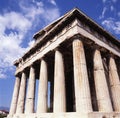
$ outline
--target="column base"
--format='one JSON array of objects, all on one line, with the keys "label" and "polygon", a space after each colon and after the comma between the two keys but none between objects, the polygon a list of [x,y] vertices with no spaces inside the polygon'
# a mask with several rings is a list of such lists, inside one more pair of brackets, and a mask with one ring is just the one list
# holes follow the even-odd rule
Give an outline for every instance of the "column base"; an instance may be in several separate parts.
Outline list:
[{"label": "column base", "polygon": [[42,113],[38,114],[36,113],[22,114],[17,114],[11,117],[9,117],[9,114],[7,118],[120,118],[120,112],[96,112],[82,113],[72,112],[68,112],[70,113]]}]

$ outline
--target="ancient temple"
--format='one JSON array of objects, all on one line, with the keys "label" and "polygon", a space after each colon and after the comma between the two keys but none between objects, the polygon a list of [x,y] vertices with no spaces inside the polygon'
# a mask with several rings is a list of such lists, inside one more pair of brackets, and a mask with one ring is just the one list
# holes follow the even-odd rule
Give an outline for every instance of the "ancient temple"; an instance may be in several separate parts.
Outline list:
[{"label": "ancient temple", "polygon": [[[7,118],[120,118],[120,41],[115,38],[87,16],[79,10],[80,9],[75,8],[64,15],[55,21],[38,32],[34,36],[35,42],[32,48],[25,53],[21,58],[14,62],[16,69],[15,75],[16,77],[13,95],[9,114]],[[39,81],[38,94],[35,94],[35,89],[36,81]],[[35,110],[35,97],[37,97],[37,106]],[[50,87],[48,88],[48,82]]]}]

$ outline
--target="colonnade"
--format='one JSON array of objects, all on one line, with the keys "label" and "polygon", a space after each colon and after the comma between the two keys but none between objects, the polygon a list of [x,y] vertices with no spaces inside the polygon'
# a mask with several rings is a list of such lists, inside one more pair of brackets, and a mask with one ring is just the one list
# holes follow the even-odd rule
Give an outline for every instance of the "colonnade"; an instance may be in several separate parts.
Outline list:
[{"label": "colonnade", "polygon": [[[110,97],[110,92],[108,86],[107,80],[106,78],[101,55],[101,51],[97,48],[94,50],[93,63],[94,79],[96,94],[98,107],[98,111],[101,112],[107,112],[120,111],[120,99],[119,101],[120,95],[119,91],[120,89],[120,82],[114,56],[111,55],[109,61],[109,80],[111,93]],[[93,110],[92,106],[90,89],[89,80],[87,69],[87,65],[83,41],[79,39],[74,39],[72,43],[73,62],[70,62],[74,64],[73,65],[74,80],[75,98],[76,112],[92,112]],[[16,78],[13,95],[11,104],[10,113],[10,114],[25,113],[34,113],[35,90],[35,72],[34,65],[31,65],[29,75],[28,87],[27,96],[26,94],[27,78],[25,72],[21,72],[22,74],[21,78],[18,77],[20,76],[16,76]],[[64,58],[61,51],[59,51],[59,48],[55,50],[54,69],[54,87],[53,108],[53,113],[66,112],[66,100],[65,81],[65,73],[64,62]],[[43,57],[40,61],[40,65],[39,84],[38,95],[37,108],[36,112],[39,113],[47,113],[47,102],[48,87],[47,83],[48,83],[48,74],[47,62],[46,62]],[[26,101],[25,98],[25,94],[26,96]]]}]

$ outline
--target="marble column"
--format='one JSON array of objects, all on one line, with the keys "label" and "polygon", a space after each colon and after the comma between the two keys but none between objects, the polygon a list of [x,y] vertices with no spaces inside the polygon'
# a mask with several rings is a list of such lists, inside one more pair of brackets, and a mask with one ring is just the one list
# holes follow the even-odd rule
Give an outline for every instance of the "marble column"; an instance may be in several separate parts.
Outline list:
[{"label": "marble column", "polygon": [[35,80],[36,82],[35,77],[35,70],[33,66],[30,67],[30,72],[28,86],[27,93],[26,102],[25,113],[33,113],[34,112],[34,108],[35,94]]},{"label": "marble column", "polygon": [[12,100],[9,114],[12,115],[16,113],[17,104],[19,92],[20,84],[20,78],[18,77],[16,77],[14,88]]},{"label": "marble column", "polygon": [[48,84],[47,86],[48,83],[47,66],[46,62],[43,60],[41,60],[40,71],[39,79],[39,83],[38,98],[37,109],[37,113],[43,113],[47,112],[47,96]]},{"label": "marble column", "polygon": [[26,88],[26,78],[27,80],[25,72],[22,72],[22,76],[21,81],[19,94],[17,106],[17,109],[16,113],[23,113],[24,111],[24,109],[25,105],[24,107],[25,102]]},{"label": "marble column", "polygon": [[113,104],[114,108],[115,111],[120,112],[120,82],[118,74],[117,69],[115,62],[114,57],[111,56],[110,58],[109,65],[109,74],[110,84],[112,95]]},{"label": "marble column", "polygon": [[64,64],[62,55],[60,51],[56,50],[55,53],[55,66],[54,70],[55,68],[54,72],[55,70],[54,75],[54,100],[53,111],[54,113],[65,112],[66,110],[66,101],[65,86],[65,81],[64,68]]},{"label": "marble column", "polygon": [[91,98],[90,93],[90,89],[89,87],[88,76],[86,62],[84,49],[82,41],[78,39],[75,39],[73,42],[73,60],[74,72],[74,76],[75,90],[75,94],[76,108],[76,112],[91,112],[92,110]]},{"label": "marble column", "polygon": [[94,56],[94,77],[96,92],[98,106],[98,110],[104,112],[111,112],[113,111],[111,102],[109,92],[106,78],[103,65],[102,60],[101,54],[99,50],[97,49],[95,49]]}]

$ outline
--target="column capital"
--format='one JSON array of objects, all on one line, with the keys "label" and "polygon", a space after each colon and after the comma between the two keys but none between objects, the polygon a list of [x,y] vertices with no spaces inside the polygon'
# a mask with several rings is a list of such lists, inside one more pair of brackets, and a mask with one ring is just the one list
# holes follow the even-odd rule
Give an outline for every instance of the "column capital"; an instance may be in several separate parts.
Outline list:
[{"label": "column capital", "polygon": [[22,73],[26,73],[26,67],[24,70],[19,73],[22,75]]},{"label": "column capital", "polygon": [[93,43],[92,47],[94,50],[98,50],[101,51],[102,47],[101,48],[98,44],[94,43]]},{"label": "column capital", "polygon": [[103,52],[107,52],[107,50],[103,47],[100,46],[94,42],[90,45],[93,45],[91,47],[95,52],[96,49]]},{"label": "column capital", "polygon": [[34,67],[34,63],[33,62],[30,66],[30,67]]},{"label": "column capital", "polygon": [[34,68],[34,66],[35,62],[31,63],[33,64],[30,64],[29,68],[32,68],[30,67]]},{"label": "column capital", "polygon": [[60,51],[59,45],[58,47],[57,47],[52,51],[57,52],[55,51]]},{"label": "column capital", "polygon": [[117,58],[116,55],[115,55],[111,52],[109,50],[109,55],[108,53],[109,59],[111,57],[115,59]]},{"label": "column capital", "polygon": [[19,73],[16,75],[15,74],[16,79],[17,77],[20,78],[21,77],[21,73],[23,72]]},{"label": "column capital", "polygon": [[55,55],[56,51],[62,52],[62,50],[58,47],[60,46],[57,47],[53,50]]},{"label": "column capital", "polygon": [[41,62],[42,60],[46,61],[46,55],[42,56],[39,60],[36,60]]},{"label": "column capital", "polygon": [[81,36],[83,35],[77,34],[73,36],[72,39],[73,40],[77,40],[77,39],[81,40],[85,37]]}]

